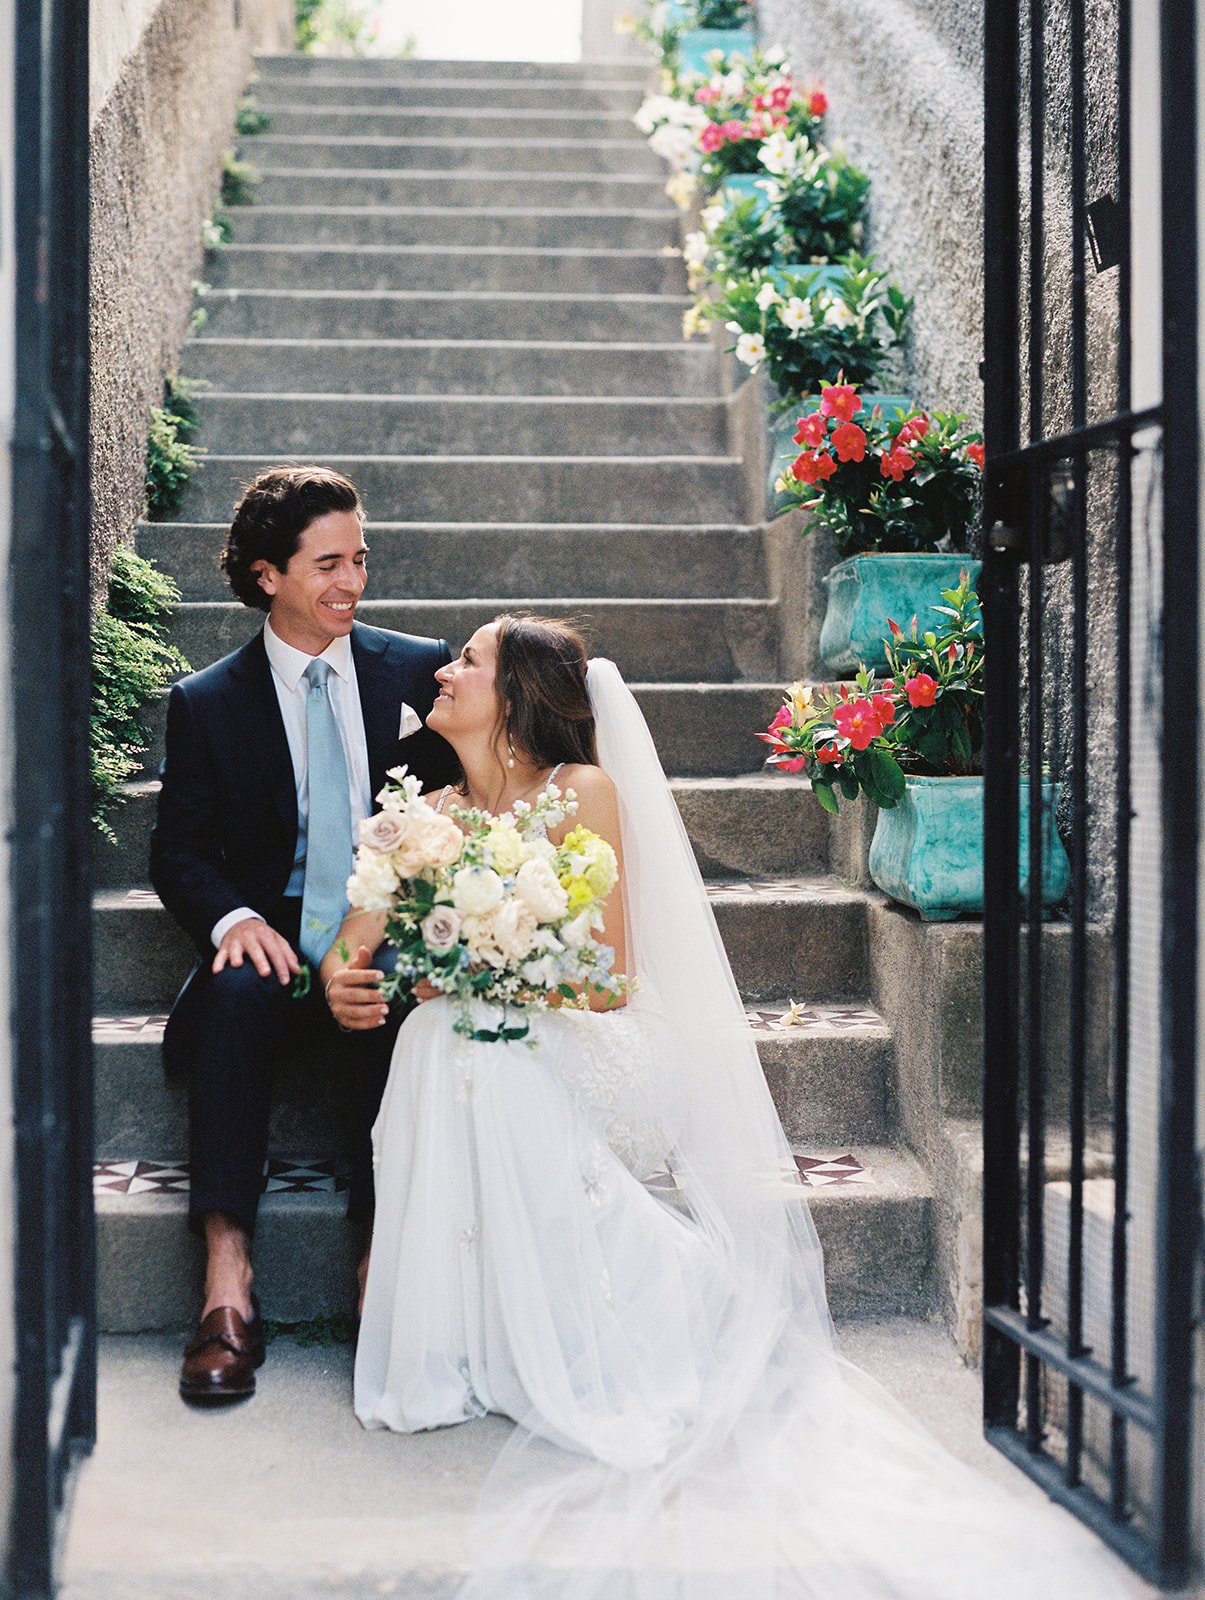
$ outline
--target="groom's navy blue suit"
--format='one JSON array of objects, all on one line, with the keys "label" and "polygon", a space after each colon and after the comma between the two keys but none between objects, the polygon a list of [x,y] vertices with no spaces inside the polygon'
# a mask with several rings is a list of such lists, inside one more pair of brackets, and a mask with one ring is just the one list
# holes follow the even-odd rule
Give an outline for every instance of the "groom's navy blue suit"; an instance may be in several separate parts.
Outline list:
[{"label": "groom's navy blue suit", "polygon": [[[297,948],[301,900],[285,896],[298,844],[298,817],[294,769],[262,633],[245,646],[172,687],[158,813],[151,843],[150,878],[163,903],[197,943],[201,958],[173,1007],[163,1042],[168,1073],[189,1078],[191,1224],[199,1230],[205,1212],[222,1210],[253,1234],[267,1146],[273,1062],[283,1048],[319,1032],[350,1078],[352,1174],[349,1214],[364,1217],[372,1205],[369,1133],[379,1105],[397,1025],[345,1034],[335,1028],[317,983],[306,999],[296,1000],[274,975],[262,979],[249,962],[213,975],[211,931],[221,918],[244,905],[258,912]],[[364,724],[371,794],[382,788],[387,768],[404,763],[430,789],[451,780],[458,770],[450,746],[425,727],[403,740],[398,737],[404,703],[425,720],[437,692],[433,673],[452,658],[446,643],[355,624],[350,645]]]}]

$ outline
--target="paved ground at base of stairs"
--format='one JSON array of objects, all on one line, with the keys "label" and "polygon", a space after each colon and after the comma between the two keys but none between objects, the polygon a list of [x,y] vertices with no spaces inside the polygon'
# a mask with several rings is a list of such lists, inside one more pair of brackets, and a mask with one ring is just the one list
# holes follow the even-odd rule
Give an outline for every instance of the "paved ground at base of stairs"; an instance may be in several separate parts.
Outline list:
[{"label": "paved ground at base of stairs", "polygon": [[[274,1341],[252,1402],[230,1410],[199,1412],[182,1405],[174,1390],[182,1340],[177,1336],[108,1337],[101,1342],[100,1441],[77,1481],[60,1600],[126,1600],[131,1593],[154,1593],[162,1600],[214,1597],[263,1600],[366,1600],[372,1596],[435,1596],[450,1592],[447,1573],[459,1565],[467,1509],[509,1426],[496,1418],[408,1438],[362,1431],[350,1407],[351,1352],[349,1346],[301,1347],[288,1335]],[[840,1330],[842,1348],[930,1426],[951,1450],[1024,1496],[1041,1494],[980,1437],[978,1374],[962,1365],[943,1328],[904,1317],[846,1323]],[[1134,1600],[1152,1600],[1156,1592],[1134,1579]]]}]

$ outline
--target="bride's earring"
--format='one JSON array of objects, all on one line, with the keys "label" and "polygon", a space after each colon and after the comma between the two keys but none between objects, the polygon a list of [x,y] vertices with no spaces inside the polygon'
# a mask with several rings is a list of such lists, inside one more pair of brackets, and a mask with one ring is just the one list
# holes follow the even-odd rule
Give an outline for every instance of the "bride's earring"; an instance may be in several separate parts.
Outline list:
[{"label": "bride's earring", "polygon": [[515,768],[515,753],[513,744],[508,736],[508,756],[506,764],[509,769]]}]

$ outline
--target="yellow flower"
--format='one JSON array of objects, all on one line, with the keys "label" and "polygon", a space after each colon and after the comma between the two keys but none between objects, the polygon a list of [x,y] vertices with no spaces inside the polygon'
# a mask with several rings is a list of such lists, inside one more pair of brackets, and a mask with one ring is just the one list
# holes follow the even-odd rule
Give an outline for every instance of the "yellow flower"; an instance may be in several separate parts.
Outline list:
[{"label": "yellow flower", "polygon": [[513,875],[526,858],[528,853],[523,841],[513,825],[498,821],[490,826],[484,842],[487,862],[496,872],[505,877]]},{"label": "yellow flower", "polygon": [[573,915],[589,905],[595,898],[594,892],[585,876],[568,874],[561,880],[568,897],[568,912]]},{"label": "yellow flower", "polygon": [[629,13],[623,13],[616,17],[614,24],[615,32],[622,35],[634,35],[637,27],[636,19]]},{"label": "yellow flower", "polygon": [[695,302],[683,313],[682,326],[683,338],[689,339],[707,328],[708,319],[701,303]]},{"label": "yellow flower", "polygon": [[567,879],[584,878],[593,896],[601,900],[612,890],[618,878],[618,868],[614,850],[606,841],[585,827],[577,826],[567,835],[559,852],[566,866],[560,881],[572,896],[573,891]]}]

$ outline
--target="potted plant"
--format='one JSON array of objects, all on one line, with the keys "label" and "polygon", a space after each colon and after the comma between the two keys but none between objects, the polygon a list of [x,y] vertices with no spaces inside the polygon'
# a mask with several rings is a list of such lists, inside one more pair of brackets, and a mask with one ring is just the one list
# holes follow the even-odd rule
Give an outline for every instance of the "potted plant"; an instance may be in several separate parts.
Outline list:
[{"label": "potted plant", "polygon": [[755,41],[755,14],[752,0],[671,0],[670,15],[679,26],[678,59],[680,70],[685,72],[702,70],[717,49],[726,54],[753,49]]},{"label": "potted plant", "polygon": [[[907,632],[892,620],[887,648],[890,676],[880,681],[869,668],[861,667],[853,684],[818,690],[794,684],[769,728],[758,736],[771,747],[770,764],[808,777],[818,803],[835,815],[842,797],[851,802],[864,792],[879,808],[868,864],[872,880],[893,899],[916,909],[925,920],[943,920],[983,910],[983,779],[978,770],[982,751],[983,637],[978,598],[965,571],[956,587],[942,592],[943,604],[932,608],[944,619],[936,628],[921,630],[915,616]],[[1070,879],[1069,864],[1054,823],[1059,785],[1043,782],[1043,904],[1054,905],[1065,897]],[[1028,887],[1028,808],[1022,803],[1019,868],[1022,893]]]},{"label": "potted plant", "polygon": [[841,375],[799,419],[791,440],[800,453],[774,483],[784,504],[802,506],[833,531],[842,559],[823,579],[829,601],[820,639],[820,654],[833,672],[849,673],[861,662],[886,668],[886,618],[923,610],[926,595],[955,581],[964,567],[976,583],[980,566],[964,554],[979,505],[983,455],[981,434],[966,429],[963,415],[876,404],[868,412],[856,388]]}]

